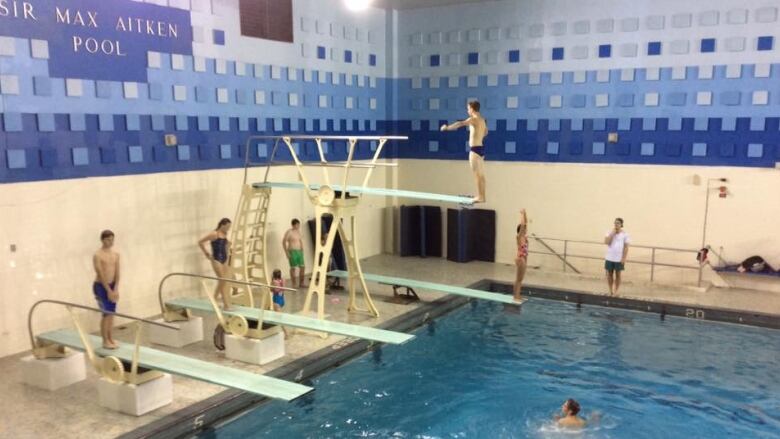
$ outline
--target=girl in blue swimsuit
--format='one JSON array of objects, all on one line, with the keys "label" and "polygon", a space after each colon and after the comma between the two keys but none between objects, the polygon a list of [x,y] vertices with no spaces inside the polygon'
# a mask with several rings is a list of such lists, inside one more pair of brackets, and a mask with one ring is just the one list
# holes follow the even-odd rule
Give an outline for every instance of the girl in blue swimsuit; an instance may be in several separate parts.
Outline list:
[{"label": "girl in blue swimsuit", "polygon": [[[230,269],[230,242],[227,238],[227,234],[231,226],[231,222],[228,218],[224,218],[219,221],[217,228],[203,237],[198,243],[199,246],[206,258],[210,260],[216,276],[220,278],[228,278],[232,277],[232,273]],[[229,294],[229,287],[227,281],[219,280],[214,293],[215,298],[220,295],[225,310],[230,309]],[[210,254],[206,247],[206,242],[210,242],[211,250]]]}]

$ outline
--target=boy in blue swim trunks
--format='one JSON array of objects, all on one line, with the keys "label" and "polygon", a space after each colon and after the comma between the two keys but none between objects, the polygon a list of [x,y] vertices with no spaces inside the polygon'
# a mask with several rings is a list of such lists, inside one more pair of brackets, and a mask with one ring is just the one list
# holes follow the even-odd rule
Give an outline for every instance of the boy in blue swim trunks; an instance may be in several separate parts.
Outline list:
[{"label": "boy in blue swim trunks", "polygon": [[105,229],[100,236],[102,247],[94,253],[93,260],[96,276],[93,286],[93,292],[99,307],[103,312],[100,327],[103,347],[107,349],[115,349],[119,347],[112,337],[113,316],[119,297],[119,283],[120,273],[119,254],[112,249],[114,242],[114,232]]},{"label": "boy in blue swim trunks", "polygon": [[[273,307],[274,311],[281,312],[285,304],[284,290],[280,288],[272,288],[273,303]],[[271,285],[274,287],[284,287],[284,281],[282,277],[282,272],[278,269],[274,269],[272,276]],[[287,337],[287,330],[283,327],[286,339]]]}]

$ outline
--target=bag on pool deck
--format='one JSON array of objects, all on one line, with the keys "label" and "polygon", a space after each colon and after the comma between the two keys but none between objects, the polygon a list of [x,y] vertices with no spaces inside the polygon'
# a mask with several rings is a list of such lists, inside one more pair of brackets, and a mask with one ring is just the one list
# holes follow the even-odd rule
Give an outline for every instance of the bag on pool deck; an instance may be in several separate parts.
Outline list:
[{"label": "bag on pool deck", "polygon": [[215,327],[213,338],[213,342],[216,348],[222,352],[225,348],[225,331],[221,324],[217,324],[216,329]]},{"label": "bag on pool deck", "polygon": [[772,272],[776,271],[760,256],[751,256],[742,262],[737,269],[740,272],[765,273]]}]

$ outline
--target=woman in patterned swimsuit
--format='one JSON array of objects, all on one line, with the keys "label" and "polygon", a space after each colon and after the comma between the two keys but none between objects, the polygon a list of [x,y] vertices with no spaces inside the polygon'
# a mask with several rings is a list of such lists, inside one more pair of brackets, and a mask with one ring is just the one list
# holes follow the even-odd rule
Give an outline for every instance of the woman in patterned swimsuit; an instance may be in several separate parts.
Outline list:
[{"label": "woman in patterned swimsuit", "polygon": [[520,222],[517,227],[516,232],[517,253],[515,258],[516,270],[516,277],[513,288],[513,292],[514,300],[518,302],[522,301],[521,289],[527,265],[528,250],[527,227],[527,217],[525,209],[521,209],[520,218]]}]

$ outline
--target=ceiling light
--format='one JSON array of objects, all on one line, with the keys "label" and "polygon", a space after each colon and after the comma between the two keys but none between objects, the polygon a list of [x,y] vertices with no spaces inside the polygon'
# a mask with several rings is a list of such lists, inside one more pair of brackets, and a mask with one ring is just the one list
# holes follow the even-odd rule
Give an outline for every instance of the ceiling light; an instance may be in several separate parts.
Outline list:
[{"label": "ceiling light", "polygon": [[362,11],[368,8],[371,4],[371,0],[344,0],[344,3],[347,8],[352,11]]}]

